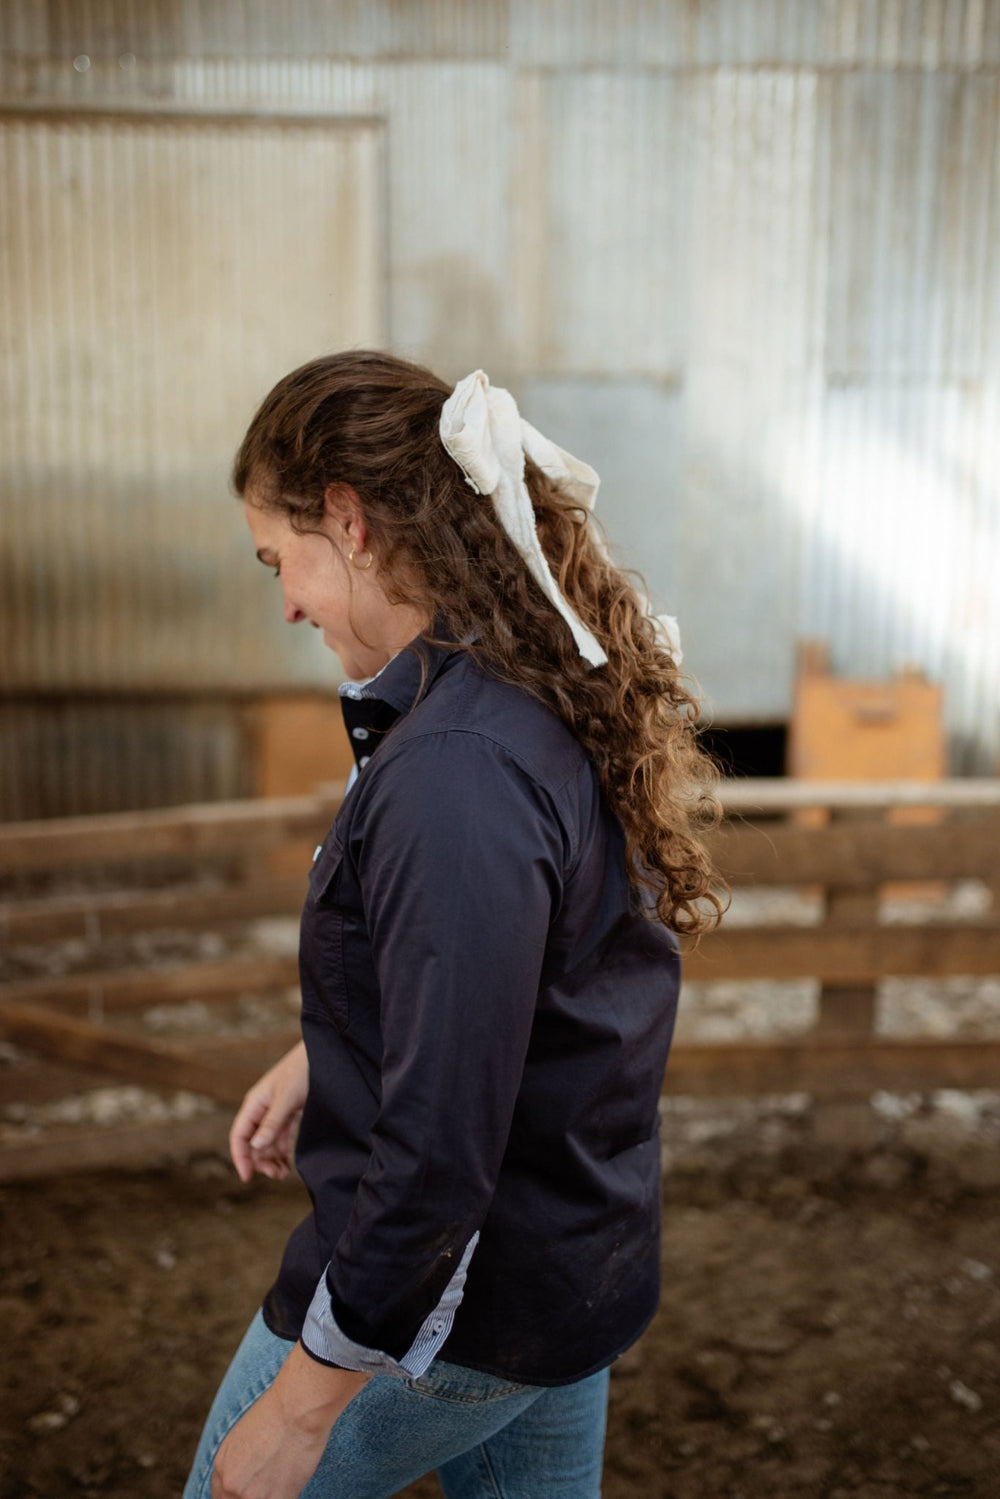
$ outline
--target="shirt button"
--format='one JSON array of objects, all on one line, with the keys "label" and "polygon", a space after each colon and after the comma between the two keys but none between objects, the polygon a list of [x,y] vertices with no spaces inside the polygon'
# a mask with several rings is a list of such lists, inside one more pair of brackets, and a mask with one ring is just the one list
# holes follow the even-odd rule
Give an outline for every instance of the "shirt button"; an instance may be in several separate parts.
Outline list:
[{"label": "shirt button", "polygon": [[368,729],[359,726],[352,729],[352,736],[354,739],[363,741],[368,739],[369,735]]},{"label": "shirt button", "polygon": [[440,1320],[435,1320],[432,1324],[432,1330],[434,1334],[438,1334],[444,1331],[444,1322]]}]

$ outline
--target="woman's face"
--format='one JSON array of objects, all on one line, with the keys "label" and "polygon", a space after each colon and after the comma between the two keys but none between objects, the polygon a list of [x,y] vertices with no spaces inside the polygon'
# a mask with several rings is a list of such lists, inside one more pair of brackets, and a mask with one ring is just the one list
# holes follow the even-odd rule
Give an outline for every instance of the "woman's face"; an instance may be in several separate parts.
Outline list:
[{"label": "woman's face", "polygon": [[362,560],[371,555],[364,550],[365,528],[359,510],[345,511],[343,521],[329,509],[320,532],[301,535],[292,529],[287,515],[262,509],[247,498],[243,507],[259,560],[277,571],[281,583],[285,621],[294,625],[304,620],[323,631],[324,643],[339,656],[346,678],[357,680],[372,676],[424,627],[424,618],[409,606],[389,603],[378,579],[377,562],[364,569],[348,560],[352,545]]}]

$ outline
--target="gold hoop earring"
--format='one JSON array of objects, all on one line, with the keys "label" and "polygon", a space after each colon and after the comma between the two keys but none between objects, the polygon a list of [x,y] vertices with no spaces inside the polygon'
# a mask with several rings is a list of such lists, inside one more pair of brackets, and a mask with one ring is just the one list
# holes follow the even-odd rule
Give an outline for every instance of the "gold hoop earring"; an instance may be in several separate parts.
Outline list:
[{"label": "gold hoop earring", "polygon": [[367,570],[372,565],[373,559],[373,555],[369,550],[368,555],[368,561],[363,564],[355,562],[356,548],[352,545],[347,559],[356,567],[360,570]]}]

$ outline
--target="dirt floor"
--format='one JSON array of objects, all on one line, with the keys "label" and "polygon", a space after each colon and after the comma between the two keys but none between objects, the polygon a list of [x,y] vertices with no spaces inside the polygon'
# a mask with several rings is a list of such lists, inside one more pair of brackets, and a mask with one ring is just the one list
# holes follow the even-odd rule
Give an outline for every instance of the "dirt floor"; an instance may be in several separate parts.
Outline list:
[{"label": "dirt floor", "polygon": [[[667,1097],[664,1101],[664,1288],[660,1314],[644,1338],[613,1369],[605,1499],[848,1499],[905,1499],[921,1495],[1000,1495],[1000,1093],[873,1095],[870,1105],[816,1105],[804,1095],[724,1102]],[[222,1157],[206,1153],[182,1169],[85,1175],[0,1185],[0,1499],[178,1499],[213,1390],[277,1266],[287,1234],[306,1208],[301,1186],[258,1181],[244,1189]],[[170,1098],[53,1066],[0,1045],[0,1147],[16,1150],[76,1130],[203,1122],[225,1139],[210,1101],[182,1093]],[[686,986],[678,1038],[709,1041],[792,1034],[813,1023],[818,986],[806,982]],[[1000,1031],[1000,980],[906,980],[879,985],[879,1033],[994,1038]],[[194,937],[167,933],[12,950],[0,958],[0,978],[11,980],[140,963],[153,966],[244,950],[210,931]],[[297,992],[201,1004],[191,1000],[115,1017],[122,1028],[184,1040],[249,1037],[289,1028],[297,1009]],[[793,892],[739,893],[748,920],[810,921],[817,915]],[[257,922],[247,951],[294,951],[295,922]],[[939,915],[980,914],[989,893],[971,885],[954,891]],[[431,1477],[407,1490],[408,1499],[433,1499],[440,1491]],[[898,907],[886,919],[936,919]]]},{"label": "dirt floor", "polygon": [[[780,1499],[784,1496],[884,1499],[921,1495],[1000,1496],[1000,1216],[997,1099],[979,1109],[965,1097],[945,1095],[883,1103],[882,1117],[816,1113],[806,1099],[730,1108],[677,1101],[665,1108],[664,1294],[653,1328],[614,1368],[604,1490],[607,1499]],[[301,1187],[260,1182],[243,1189],[222,1159],[207,1155],[183,1169],[135,1175],[103,1174],[0,1188],[0,1310],[3,1338],[0,1495],[92,1499],[177,1499],[217,1379],[271,1278],[288,1230],[304,1208]],[[431,1499],[439,1490],[431,1477],[407,1490],[408,1499]]]}]

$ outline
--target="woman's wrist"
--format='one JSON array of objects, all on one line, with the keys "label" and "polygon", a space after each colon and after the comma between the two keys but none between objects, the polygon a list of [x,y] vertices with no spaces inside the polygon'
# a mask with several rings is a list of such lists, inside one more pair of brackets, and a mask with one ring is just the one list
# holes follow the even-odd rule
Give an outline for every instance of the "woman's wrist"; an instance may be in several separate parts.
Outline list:
[{"label": "woman's wrist", "polygon": [[273,1388],[288,1421],[302,1431],[311,1434],[328,1430],[370,1377],[366,1374],[321,1363],[310,1356],[298,1342],[291,1351],[274,1382]]}]

